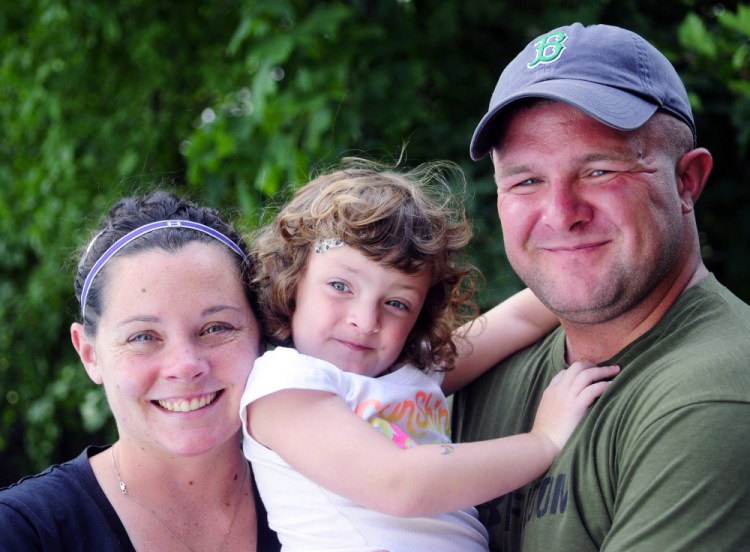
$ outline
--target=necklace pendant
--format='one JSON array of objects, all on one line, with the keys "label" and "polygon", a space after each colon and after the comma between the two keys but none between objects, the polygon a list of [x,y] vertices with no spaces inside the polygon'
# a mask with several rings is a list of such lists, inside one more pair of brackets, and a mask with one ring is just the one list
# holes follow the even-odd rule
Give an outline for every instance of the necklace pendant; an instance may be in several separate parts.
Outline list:
[{"label": "necklace pendant", "polygon": [[119,487],[122,494],[127,495],[128,495],[128,490],[125,483],[121,481],[119,483]]}]

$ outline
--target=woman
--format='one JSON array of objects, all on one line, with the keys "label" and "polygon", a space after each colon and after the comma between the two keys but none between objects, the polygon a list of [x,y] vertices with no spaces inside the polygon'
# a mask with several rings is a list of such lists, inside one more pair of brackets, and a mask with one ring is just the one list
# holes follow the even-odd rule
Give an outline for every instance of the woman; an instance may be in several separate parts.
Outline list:
[{"label": "woman", "polygon": [[79,457],[0,491],[0,549],[5,550],[279,550],[278,542],[267,526],[265,511],[258,499],[250,467],[241,454],[239,403],[250,368],[261,351],[263,343],[249,287],[245,247],[239,234],[212,211],[160,191],[151,195],[123,199],[115,205],[81,255],[74,287],[81,306],[81,321],[71,325],[71,339],[90,378],[104,388],[120,436],[112,447],[88,447]]}]

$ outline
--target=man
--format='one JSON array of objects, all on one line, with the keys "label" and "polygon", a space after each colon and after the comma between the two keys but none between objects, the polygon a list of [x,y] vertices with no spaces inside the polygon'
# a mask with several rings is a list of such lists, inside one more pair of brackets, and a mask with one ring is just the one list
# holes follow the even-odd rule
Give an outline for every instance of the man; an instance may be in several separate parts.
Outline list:
[{"label": "man", "polygon": [[717,282],[702,263],[694,207],[713,166],[709,151],[695,146],[695,125],[684,85],[667,59],[639,36],[618,27],[571,25],[554,30],[532,41],[501,74],[487,113],[473,135],[470,152],[475,161],[491,153],[498,190],[498,208],[507,256],[519,276],[561,320],[561,328],[500,364],[455,397],[455,439],[473,441],[528,431],[542,392],[553,375],[578,359],[621,366],[621,373],[587,414],[547,474],[533,484],[480,507],[480,513],[491,534],[493,550],[585,551],[590,550],[737,550],[750,548],[750,321],[750,308]]}]

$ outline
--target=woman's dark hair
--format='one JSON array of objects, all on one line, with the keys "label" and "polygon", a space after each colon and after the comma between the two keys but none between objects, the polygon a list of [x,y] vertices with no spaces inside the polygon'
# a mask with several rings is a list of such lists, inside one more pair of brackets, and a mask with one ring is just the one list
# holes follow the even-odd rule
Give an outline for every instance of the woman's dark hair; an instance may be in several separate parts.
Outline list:
[{"label": "woman's dark hair", "polygon": [[[184,220],[202,224],[222,234],[237,245],[245,255],[245,261],[236,255],[238,269],[249,303],[255,315],[258,311],[255,294],[251,292],[249,283],[252,277],[250,264],[246,261],[248,249],[241,235],[230,223],[225,221],[215,209],[199,205],[166,191],[158,191],[150,194],[127,197],[119,200],[102,220],[91,238],[78,254],[79,261],[74,283],[75,294],[80,304],[85,281],[91,270],[103,254],[116,242],[131,231],[153,222],[169,220]],[[144,233],[118,251],[115,255],[120,256],[157,248],[169,251],[176,251],[193,242],[218,243],[215,237],[193,229],[171,226],[167,228]],[[108,282],[106,263],[92,280],[81,311],[82,322],[88,335],[95,335],[102,312],[102,291]]]}]

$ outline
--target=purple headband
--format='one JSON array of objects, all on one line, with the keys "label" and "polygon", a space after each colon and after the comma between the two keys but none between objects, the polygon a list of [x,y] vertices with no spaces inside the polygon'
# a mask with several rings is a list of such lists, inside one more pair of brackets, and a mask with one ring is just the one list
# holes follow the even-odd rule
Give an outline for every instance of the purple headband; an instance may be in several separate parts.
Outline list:
[{"label": "purple headband", "polygon": [[166,228],[186,228],[202,232],[210,236],[224,244],[243,259],[247,256],[238,245],[219,231],[200,223],[184,220],[162,220],[141,226],[124,235],[114,243],[101,255],[88,274],[83,285],[81,296],[82,315],[85,319],[85,312],[87,297],[94,279],[108,261],[124,247],[141,236],[155,230]]}]

